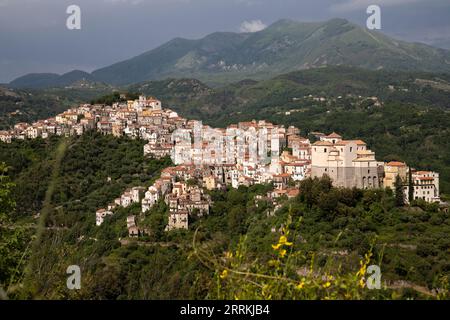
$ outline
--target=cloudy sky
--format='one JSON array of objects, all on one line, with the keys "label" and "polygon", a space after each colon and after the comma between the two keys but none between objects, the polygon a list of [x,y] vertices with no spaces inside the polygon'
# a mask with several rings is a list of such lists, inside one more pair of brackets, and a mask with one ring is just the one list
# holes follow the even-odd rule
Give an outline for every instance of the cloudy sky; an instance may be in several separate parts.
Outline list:
[{"label": "cloudy sky", "polygon": [[[401,39],[417,41],[450,47],[450,0],[444,0],[183,0],[0,0],[0,82],[8,82],[17,77],[30,72],[52,72],[61,73],[76,69],[90,71],[139,54],[156,47],[175,37],[182,37],[196,39],[216,31],[252,32],[261,30],[282,17],[301,21],[322,21],[337,17],[345,18],[364,26],[367,18],[366,9],[370,4],[379,4],[382,10],[382,32]],[[81,30],[67,30],[66,25],[67,16],[66,11],[68,6],[75,4],[81,8]]]}]

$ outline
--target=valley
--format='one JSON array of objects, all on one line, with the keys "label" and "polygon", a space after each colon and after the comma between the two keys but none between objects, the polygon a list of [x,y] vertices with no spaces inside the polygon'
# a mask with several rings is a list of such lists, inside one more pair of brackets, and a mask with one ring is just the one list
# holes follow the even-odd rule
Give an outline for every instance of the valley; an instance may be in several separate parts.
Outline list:
[{"label": "valley", "polygon": [[444,309],[450,293],[450,1],[396,0],[373,4],[360,0],[273,1],[269,0],[117,0],[83,1],[70,5],[64,1],[0,0],[0,137],[0,311],[20,316],[21,311],[63,317],[70,308],[72,316],[82,317],[112,313],[114,317],[163,314],[165,318],[285,318],[292,314],[302,317],[306,312],[332,319],[335,315],[366,317],[368,310],[387,313],[407,300],[405,311]]},{"label": "valley", "polygon": [[[15,298],[85,299],[166,299],[231,298],[238,296],[244,299],[267,298],[266,293],[257,289],[262,285],[271,286],[272,297],[299,299],[330,298],[336,294],[343,298],[413,298],[426,299],[438,297],[436,289],[444,287],[448,260],[447,253],[448,213],[433,205],[418,203],[411,207],[398,207],[393,192],[334,188],[325,180],[306,180],[300,184],[301,195],[291,198],[282,198],[276,207],[266,197],[272,185],[241,186],[236,190],[207,192],[211,202],[210,214],[201,218],[189,218],[189,229],[166,232],[168,206],[161,201],[149,210],[141,223],[147,234],[137,239],[130,237],[125,222],[127,217],[141,215],[141,207],[136,205],[119,208],[98,227],[93,213],[136,185],[149,185],[162,174],[164,168],[171,165],[168,159],[145,159],[142,151],[145,142],[124,137],[118,138],[88,132],[81,136],[68,138],[65,154],[55,177],[54,155],[62,138],[34,139],[1,144],[1,160],[6,163],[15,188],[16,209],[2,225],[6,245],[1,248],[10,271],[1,276],[14,284],[8,286],[7,294]],[[318,129],[326,131],[337,130],[355,138],[365,139],[384,161],[402,160],[419,167],[440,172],[444,200],[448,189],[447,155],[449,114],[446,107],[448,93],[442,85],[434,86],[434,79],[445,79],[445,75],[420,74],[398,74],[389,79],[384,72],[365,72],[358,69],[344,68],[325,68],[289,74],[261,82],[249,80],[218,89],[210,88],[198,81],[188,79],[147,82],[120,89],[118,93],[92,98],[95,103],[123,103],[137,92],[158,92],[173,109],[221,126],[240,121],[265,118],[280,124],[297,126],[311,140]],[[385,290],[369,291],[355,287],[354,273],[360,259],[370,254],[369,260],[382,265]],[[80,262],[88,284],[78,293],[63,291],[65,265]],[[314,262],[315,273],[334,275],[324,282],[317,276],[293,279],[288,275],[299,267]],[[277,276],[279,263],[286,264],[287,287],[274,286],[276,282],[260,281],[258,274]],[[38,225],[37,214],[43,212],[40,245],[29,249],[35,238],[31,225]],[[279,249],[281,242],[277,229],[289,234],[295,250]],[[245,270],[255,279],[247,279],[233,273],[236,268]],[[349,291],[328,291],[339,283],[345,283]],[[416,85],[415,79],[431,79],[433,86]],[[6,239],[15,239],[16,246],[10,248]],[[27,273],[23,268],[23,254],[28,262]],[[221,281],[221,290],[214,290],[215,281]],[[55,190],[50,199],[47,195],[49,189]],[[246,270],[249,264],[257,269]],[[425,106],[421,99],[430,100]]]}]

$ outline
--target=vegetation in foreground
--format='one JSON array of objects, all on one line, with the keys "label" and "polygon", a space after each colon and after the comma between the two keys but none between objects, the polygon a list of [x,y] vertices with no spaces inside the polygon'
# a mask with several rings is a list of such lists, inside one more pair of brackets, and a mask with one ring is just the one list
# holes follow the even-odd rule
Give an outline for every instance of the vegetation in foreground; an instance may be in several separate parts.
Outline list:
[{"label": "vegetation in foreground", "polygon": [[[108,203],[130,185],[148,185],[169,162],[143,159],[142,142],[92,134],[68,140],[60,166],[55,170],[60,140],[17,141],[10,145],[0,143],[0,162],[6,162],[7,171],[2,166],[1,195],[1,285],[10,298],[73,299],[254,299],[404,299],[408,298],[423,299],[448,298],[446,291],[450,267],[448,234],[450,230],[449,214],[441,211],[434,205],[415,203],[412,207],[397,206],[394,192],[390,190],[333,189],[328,179],[305,180],[301,186],[301,194],[298,198],[282,200],[283,206],[275,212],[272,204],[264,198],[271,186],[261,185],[224,192],[210,192],[214,203],[210,216],[190,221],[191,230],[164,232],[167,208],[162,202],[146,214],[145,222],[152,233],[148,237],[137,239],[126,239],[126,216],[140,211],[139,205],[119,210],[100,227],[95,226],[94,210]],[[382,273],[382,290],[367,290],[360,280],[366,275],[363,271],[371,264],[379,265]],[[82,290],[69,291],[66,287],[66,268],[74,263],[82,269]],[[36,229],[45,208],[48,212],[42,233],[38,239]],[[50,184],[54,185],[49,205],[43,208]]]}]

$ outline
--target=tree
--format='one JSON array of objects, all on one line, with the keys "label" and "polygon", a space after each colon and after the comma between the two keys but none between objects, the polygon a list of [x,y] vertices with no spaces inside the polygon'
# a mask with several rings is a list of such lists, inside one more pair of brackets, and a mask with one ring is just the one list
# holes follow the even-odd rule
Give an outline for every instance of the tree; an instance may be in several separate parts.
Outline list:
[{"label": "tree", "polygon": [[19,272],[18,268],[24,249],[25,237],[23,228],[17,227],[9,230],[9,225],[11,221],[11,213],[15,208],[15,202],[12,196],[12,189],[14,188],[14,184],[10,181],[10,177],[6,174],[9,172],[5,163],[0,163],[0,299],[6,297],[4,290],[8,291],[8,286]]},{"label": "tree", "polygon": [[168,223],[168,217],[167,213],[168,209],[164,202],[160,201],[157,205],[154,206],[148,214],[149,215],[148,220],[147,218],[150,234],[150,238],[154,241],[160,241],[164,237],[165,233],[165,229]]},{"label": "tree", "polygon": [[8,214],[14,209],[15,203],[12,197],[12,191],[14,184],[10,180],[9,176],[7,174],[8,170],[5,163],[0,163],[0,224],[7,222],[8,218]]},{"label": "tree", "polygon": [[409,184],[408,193],[408,197],[409,203],[413,203],[412,202],[414,199],[414,189],[412,176],[412,172],[411,167],[408,167],[408,186]]},{"label": "tree", "polygon": [[302,201],[305,201],[309,208],[319,203],[321,195],[324,193],[326,194],[329,193],[332,188],[332,181],[328,175],[323,175],[320,179],[316,177],[314,179],[310,178],[301,181],[300,186],[300,197]]},{"label": "tree", "polygon": [[397,175],[396,178],[394,186],[395,186],[395,202],[397,207],[403,207],[405,204],[405,198],[403,190],[403,184],[401,179],[399,175]]}]

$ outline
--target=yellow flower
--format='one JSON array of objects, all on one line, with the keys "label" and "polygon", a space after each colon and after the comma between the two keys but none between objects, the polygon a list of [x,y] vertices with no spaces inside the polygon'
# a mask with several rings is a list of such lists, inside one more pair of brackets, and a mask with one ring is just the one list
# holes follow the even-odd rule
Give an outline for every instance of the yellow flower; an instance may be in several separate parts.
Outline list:
[{"label": "yellow flower", "polygon": [[228,275],[228,270],[224,269],[226,270],[223,270],[220,276],[221,279],[225,279]]},{"label": "yellow flower", "polygon": [[362,278],[361,278],[359,282],[360,287],[363,288],[365,287],[365,281],[364,280],[366,279]]},{"label": "yellow flower", "polygon": [[281,244],[276,244],[278,245],[272,245],[272,248],[275,250],[279,250],[281,246]]},{"label": "yellow flower", "polygon": [[357,271],[357,276],[364,276],[366,272],[367,264],[365,263],[361,260],[360,262],[360,266],[361,266],[358,272]]},{"label": "yellow flower", "polygon": [[281,249],[283,250],[280,250],[280,255],[282,258],[286,255],[287,251],[285,249]]},{"label": "yellow flower", "polygon": [[293,244],[292,242],[288,242],[287,239],[287,237],[285,236],[281,236],[279,240],[279,244],[281,245],[292,246]]},{"label": "yellow flower", "polygon": [[331,282],[329,281],[328,281],[322,285],[324,286],[322,287],[327,288],[331,286]]},{"label": "yellow flower", "polygon": [[274,245],[272,245],[272,248],[277,251],[278,250],[283,246],[292,246],[293,244],[294,243],[290,242],[287,241],[287,237],[285,235],[281,235],[279,239],[278,244]]},{"label": "yellow flower", "polygon": [[300,290],[304,288],[305,282],[303,280],[295,287],[299,290]]}]

